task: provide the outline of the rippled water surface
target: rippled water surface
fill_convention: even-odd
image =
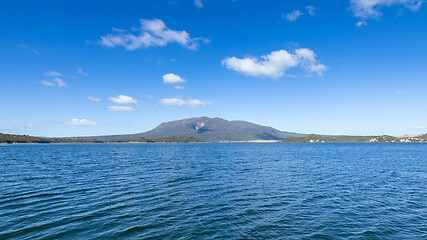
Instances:
[[[243,239],[427,239],[427,144],[265,144],[238,143],[234,144],[52,144],[0,146],[0,239],[212,239],[216,238]]]

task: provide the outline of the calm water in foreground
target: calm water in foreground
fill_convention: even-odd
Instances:
[[[0,239],[212,239],[216,238],[243,239],[427,239],[427,144],[267,144],[238,143],[234,144],[68,144],[0,146]]]

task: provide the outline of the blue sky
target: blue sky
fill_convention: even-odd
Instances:
[[[206,0],[124,1],[12,1],[2,3],[0,10],[0,103],[1,110],[0,132],[41,136],[73,136],[134,133],[150,130],[162,122],[197,116],[221,117],[230,120],[244,120],[274,127],[280,130],[304,133],[373,135],[380,134],[401,135],[427,132],[427,114],[424,94],[427,89],[427,7],[417,0],[268,1],[230,0]]]

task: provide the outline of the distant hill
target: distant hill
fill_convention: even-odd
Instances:
[[[342,143],[352,143],[375,142],[379,142],[383,143],[390,142],[425,142],[425,139],[418,137],[395,137],[386,135],[378,136],[348,136],[344,135],[332,136],[322,136],[314,134],[312,134],[302,137],[296,137],[284,140],[282,142],[300,143],[319,142]]]
[[[44,138],[25,135],[5,134],[0,133],[0,143],[97,143],[101,142],[101,141],[94,139],[78,139],[56,138]]]
[[[191,118],[167,122],[161,124],[150,131],[141,133],[134,134],[88,137],[103,140],[120,140],[142,138],[153,138],[179,136],[184,136],[195,137],[201,140],[209,142],[236,141],[265,140],[281,140],[293,137],[301,137],[306,135],[289,132],[283,132],[276,129],[244,121],[230,121],[219,118],[199,117],[197,118]]]
[[[101,141],[101,140],[90,138],[92,139],[70,138],[46,138],[36,137],[25,135],[4,134],[0,133],[0,143],[10,143],[8,144],[15,143],[125,143],[129,142],[142,143],[184,143],[205,142],[194,137],[179,136],[173,137],[146,138],[142,138],[122,140]]]

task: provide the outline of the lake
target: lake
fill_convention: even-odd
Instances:
[[[0,239],[261,239],[427,239],[427,144],[405,143],[303,144],[283,143],[236,143],[210,144],[31,144],[0,146]]]

